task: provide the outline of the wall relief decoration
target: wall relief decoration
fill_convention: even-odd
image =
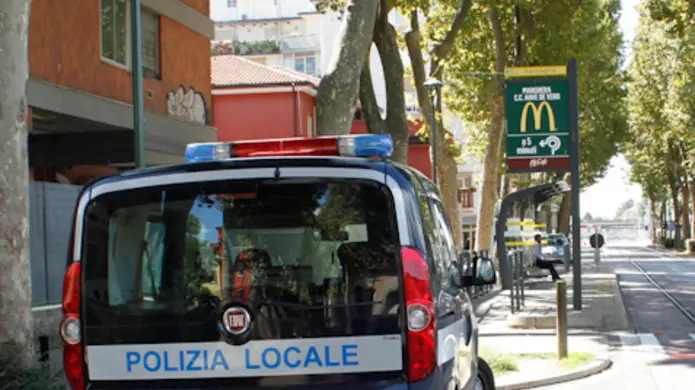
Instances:
[[[176,91],[170,91],[167,95],[167,105],[169,115],[173,116],[182,120],[189,122],[203,125],[207,125],[207,111],[204,96],[191,86],[187,92],[184,87],[180,86]]]

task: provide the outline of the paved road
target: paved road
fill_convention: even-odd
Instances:
[[[620,389],[639,390],[674,390],[695,388],[695,258],[682,257],[642,246],[630,246],[630,243],[613,241],[605,250],[602,262],[615,272],[618,278],[624,302],[635,334],[613,334],[611,338],[616,341],[617,347],[612,356],[614,363],[612,368],[601,374],[576,382],[542,388],[548,390],[616,390]],[[669,296],[677,302],[670,301]]]

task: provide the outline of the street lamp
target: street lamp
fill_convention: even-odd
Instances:
[[[441,104],[441,89],[443,84],[440,80],[432,79],[424,83],[425,88],[430,92],[434,91],[434,94],[429,94],[432,102],[432,123],[431,136],[432,154],[433,180],[436,186],[438,184],[437,165],[437,125],[436,110],[437,104]]]

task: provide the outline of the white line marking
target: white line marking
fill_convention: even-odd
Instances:
[[[667,355],[663,347],[660,343],[655,335],[650,333],[636,335],[639,337],[641,345],[635,347],[635,351],[643,353],[657,357],[667,356]]]

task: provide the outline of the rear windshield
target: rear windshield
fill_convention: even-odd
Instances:
[[[117,344],[202,342],[220,340],[220,304],[235,299],[247,301],[255,314],[253,339],[282,339],[342,336],[400,334],[400,300],[396,250],[397,238],[390,194],[384,187],[370,182],[353,181],[267,182],[237,181],[140,189],[108,194],[95,199],[88,208],[84,233],[84,288],[85,342],[90,345]]]

